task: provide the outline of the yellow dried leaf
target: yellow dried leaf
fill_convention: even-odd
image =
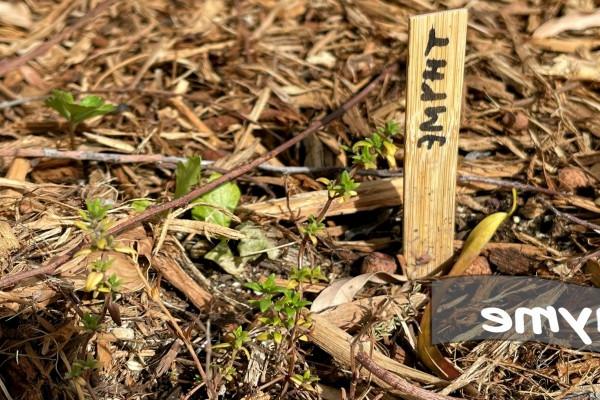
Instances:
[[[89,292],[97,289],[99,283],[103,280],[104,274],[100,272],[94,271],[90,271],[92,272],[89,272],[83,289],[84,291]]]
[[[265,341],[269,339],[270,337],[268,332],[262,332],[256,336],[256,339],[259,341]]]
[[[88,248],[86,249],[84,249],[77,252],[73,257],[74,258],[86,256],[92,253],[92,249]]]
[[[104,237],[102,237],[98,239],[95,244],[98,249],[103,250],[105,249],[108,243],[107,239]]]
[[[463,248],[458,258],[449,274],[451,276],[457,276],[462,275],[465,271],[479,255],[484,246],[489,242],[501,224],[509,217],[513,214],[516,208],[517,200],[516,190],[513,189],[513,204],[510,212],[497,212],[486,217],[472,230],[464,244]]]
[[[89,227],[87,223],[83,221],[74,221],[73,224],[79,229],[85,231],[89,231]]]
[[[137,253],[133,248],[125,246],[115,246],[113,249],[118,252],[121,253],[130,255],[133,259],[137,259]]]
[[[486,217],[471,231],[457,260],[448,275],[451,276],[459,276],[464,274],[466,270],[480,254],[483,248],[491,239],[501,224],[514,213],[517,203],[517,194],[515,189],[513,189],[513,203],[509,212],[500,212],[492,214]],[[446,379],[454,379],[461,375],[453,363],[444,357],[437,347],[431,344],[431,304],[429,304],[425,311],[420,324],[421,332],[418,338],[417,345],[417,351],[420,359],[425,365],[439,376]]]

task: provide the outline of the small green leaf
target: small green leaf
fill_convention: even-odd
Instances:
[[[91,107],[96,108],[101,106],[104,104],[104,100],[101,97],[97,96],[86,96],[86,97],[81,100],[80,100],[79,104],[82,106],[87,107]]]
[[[100,96],[87,96],[78,103],[75,102],[71,93],[59,90],[53,90],[51,96],[46,100],[45,104],[56,111],[73,125],[77,125],[87,119],[94,117],[103,115],[112,112],[116,109],[115,105],[107,103]]]
[[[233,182],[229,182],[220,186],[208,193],[200,197],[196,201],[220,207],[232,212],[236,209],[241,197],[241,192],[238,186]],[[227,227],[231,224],[231,217],[220,211],[216,208],[208,205],[197,205],[192,210],[192,218],[216,224]],[[214,180],[222,175],[215,173],[209,177],[209,182]]]
[[[89,313],[85,313],[82,319],[82,322],[84,326],[84,328],[90,331],[95,331],[99,329],[101,321],[101,316]]]
[[[193,186],[198,185],[201,169],[201,158],[197,156],[189,157],[186,163],[181,162],[177,164],[176,173],[176,181],[175,198],[181,197],[190,192]]]
[[[105,203],[102,199],[96,198],[86,200],[86,205],[87,213],[86,217],[90,220],[94,220],[98,221],[102,220],[106,217],[108,212],[112,207],[110,204]]]
[[[146,209],[153,204],[153,200],[147,199],[138,199],[140,200],[135,200],[131,203],[131,207],[134,211],[138,212],[142,212]]]
[[[52,108],[56,111],[67,120],[70,120],[70,113],[66,106],[68,104],[72,104],[74,101],[73,97],[70,93],[58,90],[53,90],[51,96],[44,102],[47,106]]]
[[[265,312],[269,309],[272,304],[272,301],[270,297],[260,299],[258,303],[260,311],[264,313]]]
[[[246,287],[250,289],[256,293],[261,293],[262,286],[257,282],[249,282],[245,284],[245,288]]]
[[[389,137],[390,136],[395,136],[399,131],[399,124],[396,122],[391,120],[386,122],[384,128],[385,135]]]

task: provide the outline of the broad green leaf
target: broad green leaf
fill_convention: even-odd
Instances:
[[[260,311],[264,313],[265,312],[270,308],[272,304],[272,300],[269,298],[264,298],[258,301]]]
[[[97,96],[86,96],[86,97],[81,100],[80,100],[79,104],[82,106],[96,108],[101,106],[104,104],[104,100],[101,97]]]
[[[115,105],[107,103],[100,96],[87,96],[78,103],[76,103],[71,93],[58,90],[53,90],[51,96],[46,100],[45,104],[55,110],[73,125],[77,125],[87,119],[98,116],[104,115],[117,109]]]
[[[243,271],[244,267],[244,263],[235,257],[230,249],[226,240],[221,240],[217,246],[207,253],[205,254],[204,258],[215,262],[228,273],[234,276],[239,276]]]
[[[186,162],[178,162],[176,169],[176,181],[175,198],[178,198],[190,192],[193,186],[197,185],[199,181],[201,169],[201,158],[197,156],[189,157]]]
[[[245,222],[236,229],[245,234],[245,238],[241,239],[237,247],[240,255],[242,257],[247,261],[251,261],[256,259],[260,256],[262,252],[266,253],[269,259],[273,260],[279,256],[280,252],[276,247],[275,241],[267,237],[265,233],[261,227],[250,222]]]
[[[66,104],[65,106],[70,114],[70,122],[76,125],[88,119],[98,116],[104,115],[113,111],[117,108],[111,104],[106,104],[99,106],[93,106],[89,107],[78,104]]]
[[[71,93],[59,90],[53,90],[51,95],[45,102],[46,105],[52,108],[69,121],[71,116],[69,111],[66,106],[75,102]]]
[[[233,182],[229,182],[220,186],[208,193],[200,197],[196,201],[211,205],[199,205],[192,208],[192,217],[195,219],[213,223],[227,227],[231,224],[231,217],[214,207],[209,206],[213,205],[233,212],[237,206],[241,197],[241,192],[238,186]],[[209,182],[214,180],[222,175],[215,173],[209,177]]]

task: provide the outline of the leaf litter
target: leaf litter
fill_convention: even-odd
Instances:
[[[31,271],[83,241],[74,223],[87,199],[100,198],[111,203],[115,222],[134,217],[155,204],[179,196],[291,138],[313,120],[339,106],[388,64],[397,61],[400,67],[358,105],[315,135],[269,161],[270,170],[262,168],[201,197],[193,208],[151,219],[120,236],[136,252],[112,254],[125,287],[112,298],[123,326],[116,327],[115,308],[83,291],[88,263],[82,256],[61,266],[57,275],[28,278],[0,290],[0,389],[14,398],[151,398],[369,398],[402,395],[379,378],[373,380],[355,361],[356,349],[370,355],[379,366],[434,396],[449,395],[460,398],[591,398],[599,377],[597,354],[532,343],[461,343],[426,349],[431,360],[417,359],[425,335],[428,282],[407,282],[403,274],[357,274],[362,259],[375,250],[396,257],[401,270],[402,177],[360,175],[357,196],[334,202],[324,215],[324,230],[303,249],[299,227],[312,215],[316,217],[329,196],[317,179],[334,179],[337,173],[321,167],[350,167],[350,148],[392,120],[403,130],[408,16],[467,5],[470,15],[460,149],[455,269],[468,274],[475,262],[484,273],[533,275],[598,286],[600,143],[598,47],[600,42],[597,4],[591,1],[542,2],[388,1],[240,1],[101,3],[56,2],[46,0],[17,4],[0,1],[0,53],[6,61],[46,43],[50,44],[16,67],[0,67],[0,169],[0,276]],[[84,155],[105,153],[186,157],[191,168],[186,175],[172,162],[141,161],[137,163],[85,161]],[[244,285],[276,274],[268,305],[280,311],[265,315],[251,306],[258,295]],[[76,112],[73,150],[65,122],[44,104],[53,89],[73,94],[56,107],[66,119]],[[46,148],[74,152],[84,160],[15,157],[9,151]],[[402,140],[394,140],[398,151],[376,167],[383,170],[403,162]],[[293,308],[302,304],[294,293],[311,302],[313,310],[334,306],[312,317]],[[85,328],[86,314],[105,315],[97,331]],[[510,187],[521,183],[517,209],[510,216]],[[296,281],[318,267],[328,281]],[[390,216],[376,223],[378,210]],[[539,188],[555,192],[553,196],[538,193]],[[297,271],[299,258],[308,270]],[[205,378],[197,366],[208,365]],[[292,166],[306,169],[289,175]],[[344,234],[356,230],[351,242]]]

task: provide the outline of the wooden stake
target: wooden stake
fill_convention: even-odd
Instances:
[[[453,253],[455,210],[455,194],[458,140],[463,83],[467,22],[467,9],[459,9],[410,17],[408,77],[407,83],[404,188],[404,253],[407,263],[407,272],[410,278],[425,277],[449,260]]]

